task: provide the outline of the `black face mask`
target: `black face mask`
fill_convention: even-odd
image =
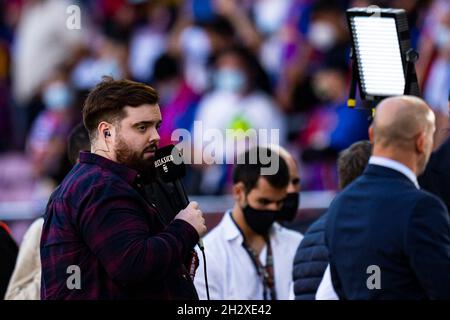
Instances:
[[[299,193],[293,192],[295,193],[288,193],[283,203],[282,209],[279,212],[276,218],[277,221],[284,221],[289,222],[293,221],[297,213],[297,212],[299,205]]]
[[[249,205],[248,205],[242,209],[245,219],[249,227],[255,232],[261,235],[267,235],[270,228],[274,222],[279,211],[269,210],[258,210],[253,208]]]

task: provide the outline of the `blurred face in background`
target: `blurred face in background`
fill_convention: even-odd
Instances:
[[[344,99],[347,92],[346,87],[346,79],[344,74],[342,71],[335,69],[323,69],[314,74],[312,83],[314,92],[317,97],[323,102],[339,102]]]
[[[314,13],[310,23],[307,36],[310,43],[315,49],[321,52],[326,52],[335,46],[346,41],[348,37],[345,20],[341,12],[329,9],[331,10],[325,10]]]
[[[289,183],[286,191],[287,191],[286,197],[283,202],[283,206],[277,215],[277,220],[280,222],[287,221],[285,222],[290,222],[294,220],[297,214],[298,209],[300,204],[300,193],[301,189],[300,178],[296,161],[289,155],[282,155],[288,167],[289,173]]]
[[[65,71],[61,70],[57,70],[50,76],[49,80],[45,82],[42,88],[41,93],[42,104],[43,103],[47,110],[54,111],[60,111],[62,112],[68,110],[73,104],[75,99],[74,95],[74,91],[67,79],[68,76]]]
[[[236,53],[228,52],[223,54],[217,59],[216,64],[215,70],[213,76],[213,81],[215,89],[218,90],[230,92],[237,94],[244,94],[248,89],[248,77],[246,68],[241,58]]]
[[[73,93],[69,85],[65,81],[61,80],[57,80],[49,82],[43,89],[42,96],[43,102],[47,110],[56,111],[63,111],[68,109],[71,105],[73,101]]]
[[[289,158],[285,160],[288,166],[289,172],[289,184],[287,189],[287,193],[297,193],[297,194],[301,191],[300,178],[297,165],[294,159],[293,158]]]

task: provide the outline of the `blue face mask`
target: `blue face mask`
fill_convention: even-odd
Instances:
[[[214,75],[214,84],[217,89],[232,92],[237,93],[243,90],[246,84],[246,79],[244,73],[238,70],[234,69],[219,69]]]
[[[61,110],[69,107],[72,102],[72,95],[69,89],[65,84],[61,83],[55,83],[48,86],[43,93],[43,101],[47,109],[52,110]]]
[[[445,26],[439,26],[435,34],[435,42],[438,48],[443,48],[447,45],[450,40],[450,28],[449,28]]]

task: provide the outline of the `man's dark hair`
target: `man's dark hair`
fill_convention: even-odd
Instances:
[[[363,141],[356,142],[346,149],[340,152],[337,162],[338,171],[339,179],[339,188],[342,189],[344,188],[354,180],[362,174],[368,162],[372,152],[372,146],[370,142],[366,140],[361,140]]]
[[[289,182],[289,173],[287,165],[284,159],[277,153],[268,148],[260,147],[255,147],[250,149],[241,155],[238,162],[235,166],[233,172],[233,185],[242,182],[244,185],[246,194],[249,194],[251,190],[255,187],[259,178],[262,177],[273,187],[279,189],[287,187]],[[275,164],[278,160],[278,169],[274,175],[261,175],[261,170],[264,168],[270,168],[275,161]]]
[[[68,158],[72,166],[76,164],[80,151],[90,151],[90,142],[88,133],[86,129],[83,124],[84,123],[80,123],[74,127],[70,133],[68,137],[68,141],[67,152]]]
[[[150,86],[140,83],[128,80],[115,80],[110,77],[104,77],[103,81],[96,85],[90,92],[86,100],[82,111],[84,124],[89,134],[91,141],[96,138],[98,124],[102,121],[106,121],[112,123],[119,121],[125,117],[126,115],[123,109],[127,106],[133,107],[137,107],[144,104],[148,104],[152,105],[158,103],[158,96],[155,90]]]

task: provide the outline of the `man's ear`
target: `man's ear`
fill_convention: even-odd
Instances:
[[[374,133],[373,124],[371,124],[368,130],[369,139],[371,143],[372,145],[374,141]]]
[[[415,141],[416,152],[420,154],[425,152],[426,146],[426,134],[423,130],[417,137]]]
[[[238,183],[233,185],[232,190],[233,197],[235,201],[236,202],[241,203],[241,202],[245,197],[245,188],[243,183],[242,182],[238,182]]]
[[[114,126],[113,126],[109,123],[105,121],[101,121],[98,125],[97,129],[98,137],[104,138],[111,137],[114,132]]]

